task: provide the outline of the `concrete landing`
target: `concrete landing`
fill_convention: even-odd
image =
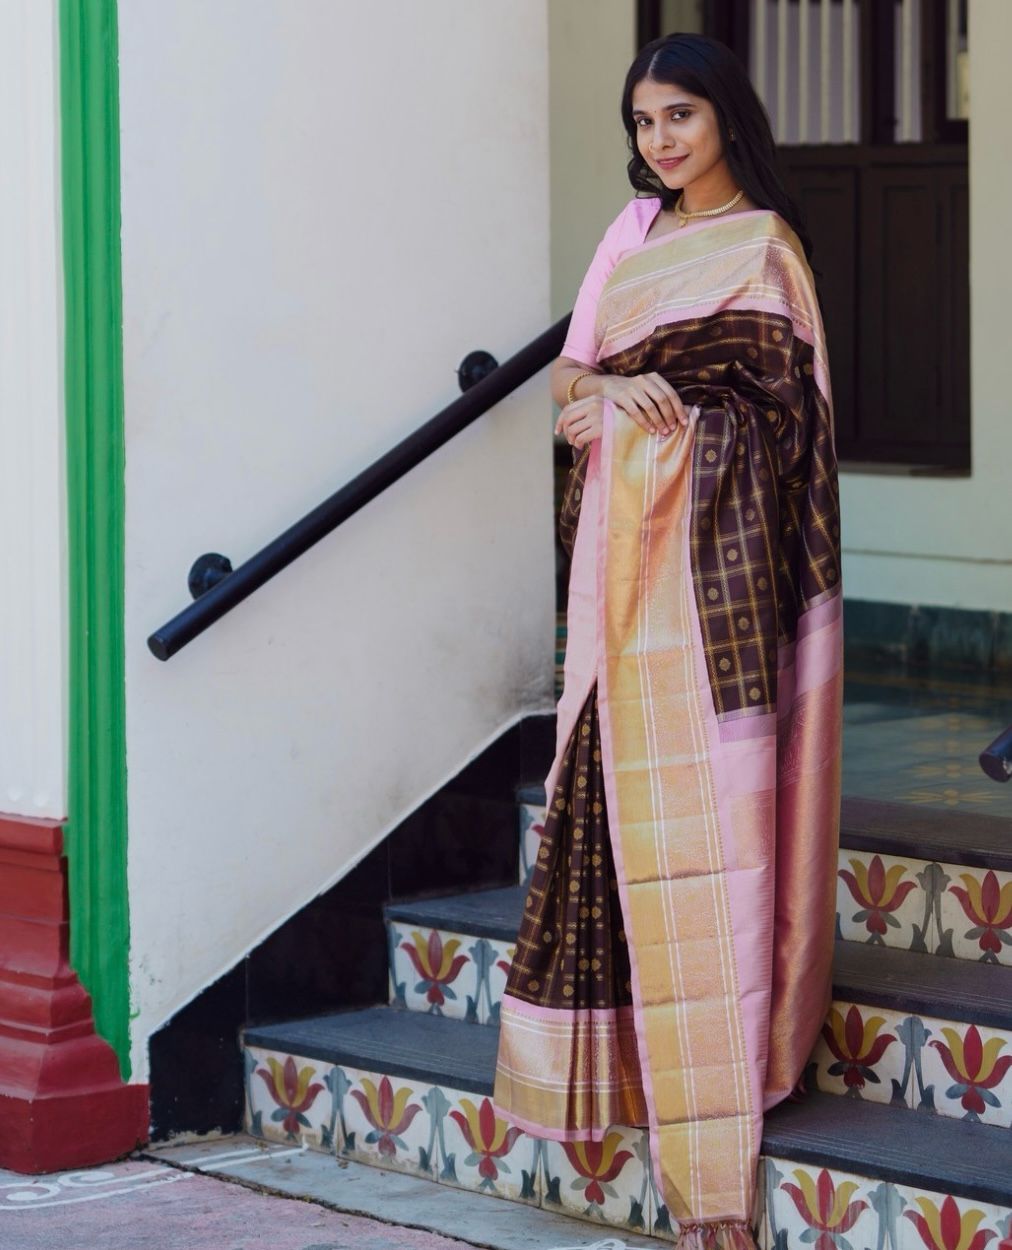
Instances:
[[[475,1243],[340,1212],[313,1203],[256,1192],[242,1186],[145,1158],[87,1170],[31,1177],[0,1171],[0,1246],[5,1250],[51,1250],[55,1245],[71,1250],[433,1250],[466,1250]]]
[[[337,1160],[320,1152],[264,1144],[250,1137],[237,1136],[212,1142],[162,1147],[147,1152],[148,1159],[279,1194],[302,1198],[337,1211],[324,1212],[338,1218],[371,1217],[371,1221],[383,1221],[371,1242],[319,1238],[317,1243],[299,1244],[299,1250],[343,1250],[344,1246],[373,1250],[427,1248],[461,1250],[462,1245],[498,1250],[658,1250],[672,1243],[619,1233],[520,1204],[368,1166]],[[231,1242],[215,1243],[215,1250],[231,1250]],[[431,1240],[408,1241],[409,1236]],[[236,1247],[258,1243],[236,1242]]]

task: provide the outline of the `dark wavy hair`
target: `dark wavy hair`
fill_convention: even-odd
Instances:
[[[639,152],[631,102],[634,89],[643,79],[682,87],[685,91],[709,100],[715,110],[727,164],[736,182],[759,207],[775,210],[795,231],[811,264],[812,244],[799,209],[784,187],[769,117],[749,78],[744,65],[727,45],[716,39],[696,33],[673,33],[648,43],[639,51],[627,74],[621,102],[622,119],[626,129],[631,156],[628,165],[628,177],[634,189],[660,197],[663,209],[674,207],[678,193],[667,188],[645,162]],[[729,129],[735,132],[735,141],[729,140]]]

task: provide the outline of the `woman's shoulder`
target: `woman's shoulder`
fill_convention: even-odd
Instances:
[[[641,236],[646,232],[660,208],[660,200],[658,196],[646,196],[634,195],[627,202],[617,217],[615,222],[621,222],[624,229]]]
[[[645,235],[659,208],[659,197],[655,196],[648,197],[635,195],[626,202],[607,227],[603,240],[613,257],[617,258],[623,251],[642,242]]]

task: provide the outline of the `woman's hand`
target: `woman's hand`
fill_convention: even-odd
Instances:
[[[648,433],[669,434],[680,424],[685,427],[689,421],[688,413],[676,391],[661,374],[653,372],[634,376],[611,374],[602,376],[600,394],[614,403]]]
[[[603,399],[599,396],[595,395],[582,399],[578,399],[562,409],[555,427],[555,434],[563,434],[571,446],[582,448],[595,439],[600,438],[603,433]]]

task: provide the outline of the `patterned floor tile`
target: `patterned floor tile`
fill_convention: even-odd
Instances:
[[[887,1246],[890,1242],[877,1239],[884,1220],[880,1209],[886,1212],[884,1227],[888,1230],[893,1217],[889,1204],[893,1201],[890,1185],[883,1190],[876,1182],[846,1173],[780,1159],[768,1159],[766,1163],[766,1189],[768,1201],[769,1243],[771,1250],[787,1250],[813,1243],[821,1248]],[[899,1250],[899,1244],[894,1241],[892,1247]]]
[[[430,1118],[426,1099],[430,1097],[432,1086],[407,1078],[343,1069],[343,1081],[338,1094],[342,1097],[341,1135],[336,1144],[337,1154],[394,1170],[418,1174],[431,1174],[431,1161],[425,1153],[429,1138]]]
[[[411,1010],[482,1024],[498,1024],[500,1004],[514,948],[511,943],[390,921],[390,1002]]]
[[[906,1076],[907,1049],[902,1040],[907,1031],[904,1025],[906,1014],[836,1000],[831,1007],[810,1061],[815,1074],[817,1088],[825,1092],[903,1107],[909,1106]]]
[[[837,901],[841,938],[944,956],[1012,965],[1012,874],[844,849],[840,850]]]
[[[837,903],[840,920],[840,934],[844,939],[909,947],[909,941],[903,940],[916,924],[922,909],[923,897],[916,874],[924,865],[919,861],[907,861],[895,857],[841,849],[839,857]]]
[[[327,1133],[333,1117],[334,1097],[326,1076],[330,1066],[319,1061],[249,1047],[243,1051],[246,1094],[246,1127],[251,1134],[269,1141],[300,1144],[315,1149],[331,1149]]]
[[[953,953],[958,957],[1012,965],[1012,874],[978,868],[950,867],[942,903],[943,922],[953,931]]]
[[[921,1022],[928,1040],[923,1052],[924,1083],[933,1090],[933,1107],[939,1114],[1012,1128],[1012,1034],[952,1021],[926,1018]]]
[[[646,1138],[643,1130],[614,1126],[607,1131],[603,1142],[545,1143],[543,1190],[543,1205],[556,1208],[585,1219],[598,1220],[611,1226],[643,1232],[651,1226],[650,1193]]]
[[[539,1169],[530,1169],[531,1141],[521,1130],[496,1116],[490,1098],[467,1094],[455,1096],[446,1116],[446,1143],[448,1152],[455,1160],[453,1175],[444,1177],[445,1183],[514,1200],[538,1205],[542,1196]]]
[[[824,1250],[844,1250],[848,1247],[874,1247],[881,1250],[964,1250],[989,1244],[996,1248],[1012,1227],[1012,1212],[979,1202],[782,1159],[765,1160],[766,1223],[762,1231],[762,1250],[787,1250],[813,1243]]]
[[[409,1009],[463,1020],[473,1018],[480,974],[467,947],[474,941],[465,935],[389,921],[390,934],[392,1001],[399,1001]]]

